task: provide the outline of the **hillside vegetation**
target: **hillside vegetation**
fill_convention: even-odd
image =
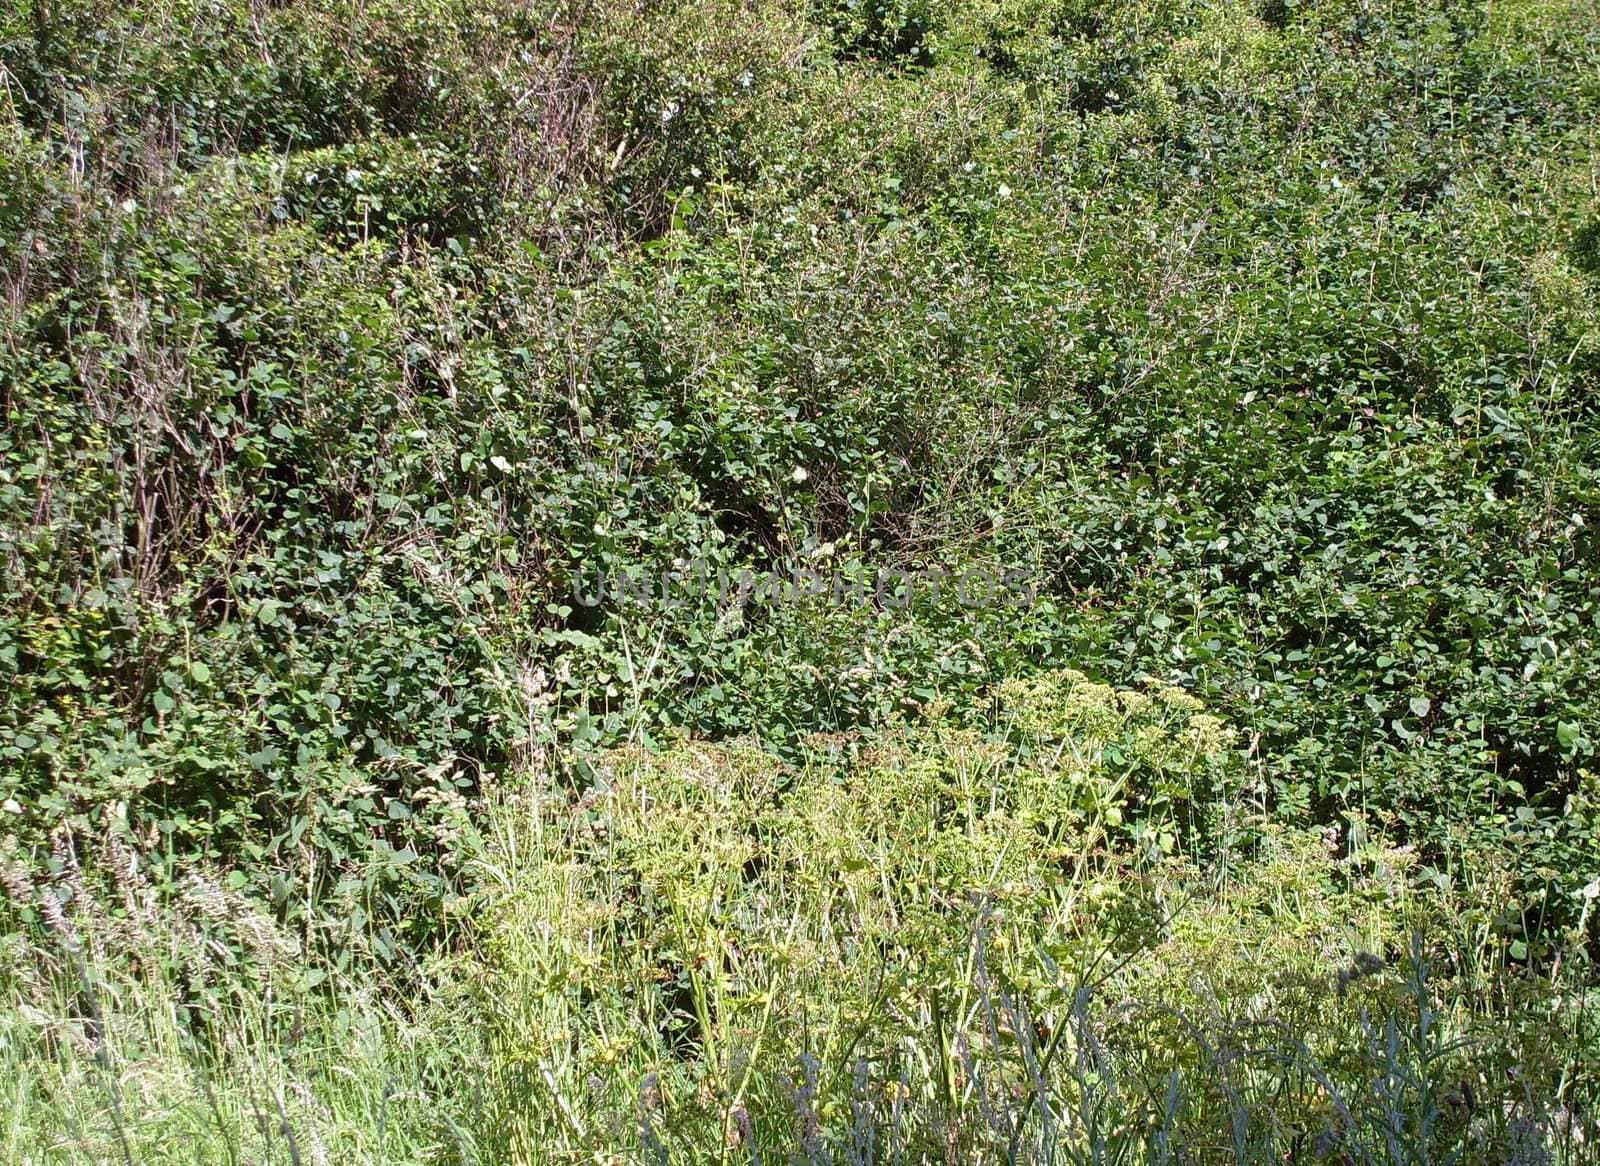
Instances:
[[[18,0],[0,12],[0,1151],[4,1162],[461,1163],[1576,1163],[1600,1160],[1600,664],[1600,14],[1588,0],[683,0]]]

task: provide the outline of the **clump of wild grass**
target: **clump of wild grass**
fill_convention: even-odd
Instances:
[[[211,872],[194,868],[170,887],[158,887],[142,869],[133,842],[108,822],[93,875],[78,858],[80,839],[58,832],[47,861],[31,862],[13,843],[0,852],[0,884],[5,890],[0,1036],[0,1159],[9,1162],[256,1162],[317,1163],[470,1161],[471,1133],[455,1116],[470,1095],[462,1090],[471,1033],[428,1015],[429,1004],[386,992],[384,972],[372,963],[341,972],[303,946],[266,911]],[[316,993],[300,987],[316,978]]]

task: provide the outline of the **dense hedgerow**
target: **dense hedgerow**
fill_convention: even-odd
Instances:
[[[970,732],[992,731],[1000,686],[1071,666],[1117,687],[1182,689],[1231,727],[1244,804],[1284,838],[1325,830],[1405,848],[1408,887],[1493,883],[1500,902],[1467,939],[1509,997],[1566,975],[1593,947],[1600,827],[1596,753],[1597,456],[1600,20],[1575,0],[1269,2],[537,3],[58,0],[0,14],[0,841],[24,893],[12,936],[40,943],[55,905],[125,847],[181,937],[192,876],[222,885],[353,986],[374,967],[421,992],[484,871],[467,835],[501,791],[540,771],[582,798],[611,748],[746,739],[803,769],[814,733],[875,733],[943,709]],[[573,575],[660,574],[689,564],[717,571],[1030,570],[1037,603],[966,605],[948,590],[911,602],[579,603]],[[1232,843],[1215,820],[1162,830],[1141,802],[1128,825],[1178,841],[1211,874]],[[251,963],[237,935],[214,943]]]

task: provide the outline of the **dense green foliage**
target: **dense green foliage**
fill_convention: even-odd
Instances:
[[[1436,1132],[1470,1160],[1505,1155],[1513,1116],[1556,1127],[1594,1092],[1582,1018],[1600,887],[1600,18],[1584,0],[19,0],[0,13],[0,856],[9,907],[0,1061],[17,1068],[18,1113],[62,1098],[93,1108],[111,1055],[96,1001],[130,1018],[121,1048],[249,1076],[244,1060],[285,1076],[258,1094],[210,1093],[207,1161],[296,1102],[287,1083],[350,1102],[332,1160],[522,1160],[544,1140],[590,1156],[637,1138],[638,1074],[686,1074],[684,1049],[648,1030],[611,1060],[593,1105],[630,1130],[604,1134],[574,1111],[600,1015],[624,1031],[653,1008],[628,933],[606,933],[616,980],[540,1004],[541,965],[524,946],[557,886],[583,903],[694,844],[607,809],[608,772],[681,774],[686,749],[737,786],[707,835],[747,828],[815,876],[900,786],[869,783],[822,821],[806,816],[823,789],[854,789],[852,750],[889,749],[918,791],[918,756],[942,774],[941,732],[1025,750],[1006,716],[1051,708],[1050,677],[1068,666],[1117,687],[1197,697],[1233,735],[1206,761],[1141,786],[1138,749],[1112,746],[1103,796],[1037,804],[1013,784],[1036,760],[984,774],[993,807],[1031,806],[1042,834],[1083,856],[1061,895],[1094,885],[1096,862],[1186,889],[1211,929],[1190,935],[1192,951],[1251,943],[1266,909],[1252,894],[1300,900],[1313,944],[1282,957],[1286,977],[1348,966],[1358,944],[1390,944],[1386,992],[1411,968],[1410,1024],[1434,1007],[1499,1044],[1505,1059],[1450,1064],[1476,1078],[1488,1127],[1452,1117]],[[801,602],[662,602],[641,594],[585,605],[574,576],[710,570],[1029,570],[1037,602],[963,603],[949,586],[904,606],[844,593]],[[1272,1157],[1316,1135],[1307,1060],[1237,1096],[1197,1093],[1163,1124],[1156,1109],[1107,1109],[1196,1146],[1195,1156]],[[1175,938],[1114,904],[1086,907],[1104,958],[1130,961],[1127,996],[1198,1015],[1138,955]],[[926,987],[989,998],[971,974],[979,916],[951,909],[921,951],[891,935]],[[702,1048],[683,1161],[743,1146],[723,1126],[743,1075]],[[890,1042],[923,1053],[954,1031],[868,1031],[835,1048],[829,1095],[849,1114],[857,1064],[899,1081]],[[971,1093],[912,1065],[904,1087],[945,1107],[919,1110],[908,1154],[980,1125]],[[1300,1117],[1241,1142],[1186,1123],[1283,1088]],[[837,975],[814,1006],[830,1019],[770,1015],[767,1056],[876,998]],[[1184,1067],[1174,1036],[1109,1045],[1157,1101]],[[1063,901],[1021,848],[1031,899],[1017,943],[1046,947]],[[1402,854],[1384,921],[1348,927],[1375,874],[1361,854]],[[1356,1040],[1366,1019],[1329,1005],[1296,1014],[1296,1041]],[[825,925],[811,889],[749,876],[797,928]],[[864,867],[910,901],[926,890],[878,835]],[[262,1050],[309,1026],[327,1045],[372,1051],[324,1061]],[[570,1034],[560,1081],[513,1055],[554,1030]],[[625,824],[604,843],[566,837],[569,806]],[[484,1071],[488,1095],[398,1109]],[[485,975],[508,985],[504,1013],[458,995]],[[1207,1005],[1291,1008],[1231,981]],[[21,1161],[80,1131],[4,1135]],[[995,888],[952,857],[939,875],[981,899]],[[438,1036],[453,1008],[483,1009],[481,1033]],[[1548,1023],[1571,1035],[1570,1061],[1524,1038]],[[1088,1105],[1087,1077],[1023,1088]],[[1331,837],[1341,859],[1295,865],[1306,838]],[[865,914],[837,921],[858,942],[885,940]],[[79,1024],[88,1060],[72,1062],[57,1028]],[[650,944],[689,909],[638,924]],[[1074,1013],[1076,987],[1028,1015]],[[1028,1153],[1066,1157],[1036,1124]],[[976,1132],[951,1158],[996,1153]]]

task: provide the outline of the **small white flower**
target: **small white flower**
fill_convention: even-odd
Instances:
[[[998,194],[1001,199],[1006,199],[1010,197],[1012,192],[1010,187],[1007,185],[1002,183],[998,188]]]
[[[791,478],[796,484],[805,482],[809,476],[807,471],[803,467],[797,466],[792,471]]]

